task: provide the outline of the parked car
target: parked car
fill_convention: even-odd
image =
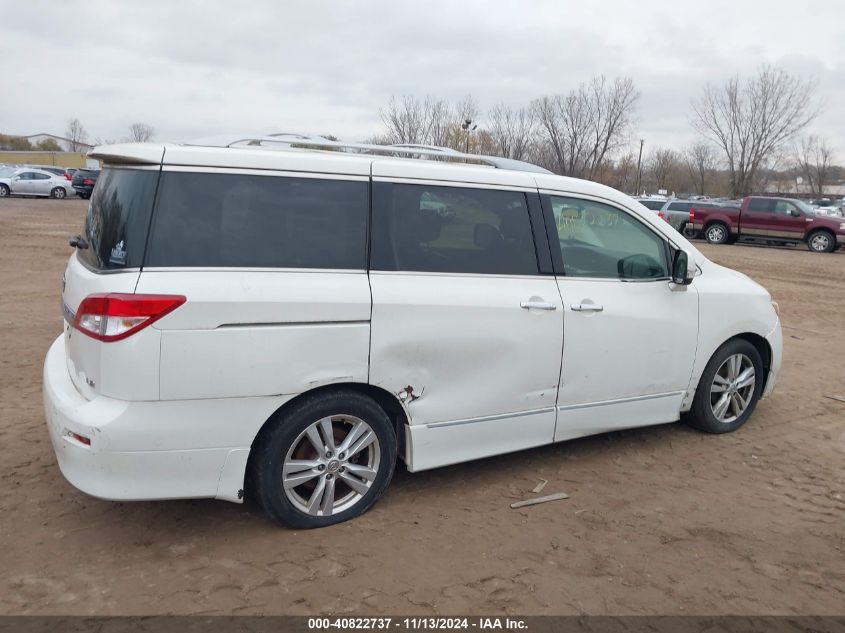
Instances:
[[[72,181],[72,185],[78,196],[84,199],[89,199],[95,186],[101,170],[93,169],[79,169],[73,174]]]
[[[526,162],[450,152],[447,156],[488,166],[391,157],[396,154],[444,156],[435,148],[351,145],[317,139],[296,150],[273,137],[243,141],[240,136],[191,145],[124,144],[98,147],[91,154],[105,163],[64,275],[62,295],[66,324],[46,355],[43,384],[46,419],[59,467],[73,486],[98,497],[123,500],[209,497],[239,502],[250,493],[273,519],[297,529],[330,525],[364,513],[386,491],[398,457],[413,472],[619,429],[674,422],[684,413],[692,426],[709,433],[733,432],[748,420],[760,398],[772,393],[781,363],[782,340],[777,309],[766,290],[746,276],[713,263],[671,227],[618,191],[593,182],[557,176]],[[632,335],[632,324],[661,336]],[[433,199],[455,214],[446,221]]]
[[[660,210],[667,200],[664,198],[635,198],[635,200],[644,206],[649,210],[656,211]]]
[[[57,175],[64,177],[66,180],[70,181],[72,177],[68,169],[61,167],[54,166],[34,165],[26,165],[26,167],[30,167],[51,173]]]
[[[62,177],[52,173],[32,168],[16,168],[7,176],[0,175],[0,197],[6,197],[10,195],[31,196],[48,196],[53,198],[62,199],[73,193],[70,183]]]
[[[695,206],[690,212],[690,228],[701,232],[708,242],[715,244],[731,243],[739,239],[783,243],[805,242],[813,252],[832,252],[845,241],[845,223],[839,219],[825,217],[814,213],[812,208],[800,200],[769,197],[745,197],[739,210],[731,207]]]
[[[658,216],[667,221],[673,227],[682,234],[689,220],[689,211],[696,203],[685,200],[670,200],[663,205],[658,212]]]

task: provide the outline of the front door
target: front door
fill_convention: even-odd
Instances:
[[[410,422],[405,455],[409,470],[420,470],[549,443],[553,437],[563,329],[562,304],[553,274],[540,271],[529,204],[536,200],[536,228],[543,229],[536,189],[488,189],[466,184],[414,184],[407,182],[373,182],[373,215],[370,282],[373,298],[370,383],[396,394],[403,403]]]
[[[19,195],[31,195],[32,191],[32,182],[33,172],[22,172],[12,177],[10,184],[10,189],[11,193]]]
[[[557,411],[555,441],[611,430],[675,421],[689,382],[695,356],[698,322],[698,295],[694,286],[678,286],[669,282],[669,244],[661,234],[621,207],[585,198],[551,194],[542,197],[551,232],[556,232],[560,249],[553,253],[564,310],[564,343]]]

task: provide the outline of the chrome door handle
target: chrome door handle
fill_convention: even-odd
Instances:
[[[604,309],[602,305],[581,303],[583,304],[571,304],[571,310],[575,311],[594,312],[600,312]]]
[[[553,303],[547,303],[547,302],[528,300],[530,301],[522,301],[519,306],[524,309],[552,310],[557,310],[557,305]]]

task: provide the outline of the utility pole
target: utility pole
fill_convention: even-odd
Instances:
[[[640,195],[641,179],[641,163],[643,147],[644,143],[644,139],[640,139],[640,143],[638,160],[637,167],[636,190],[636,195]]]
[[[477,124],[472,126],[472,120],[468,118],[461,123],[461,128],[466,131],[465,144],[465,153],[468,153],[469,147],[470,133],[478,127]]]

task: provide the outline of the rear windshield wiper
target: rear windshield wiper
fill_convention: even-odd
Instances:
[[[89,245],[87,240],[81,235],[77,235],[69,240],[69,245],[76,248],[83,250],[87,249]]]

